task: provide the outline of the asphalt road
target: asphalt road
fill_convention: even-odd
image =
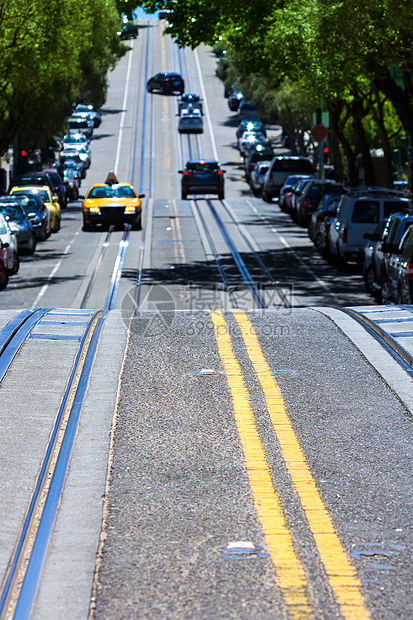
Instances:
[[[92,165],[83,186],[103,180],[110,169],[143,193],[144,230],[132,232],[124,243],[122,230],[81,231],[81,202],[72,202],[63,214],[62,229],[25,260],[0,298],[1,329],[24,307],[67,308],[66,327],[73,337],[84,313],[105,307],[111,280],[118,275],[116,294],[100,339],[59,508],[32,611],[32,618],[238,618],[367,618],[388,619],[411,618],[412,528],[412,379],[369,334],[340,308],[357,306],[403,325],[407,335],[411,311],[380,307],[365,293],[359,268],[338,272],[318,255],[304,230],[297,227],[278,207],[255,198],[246,183],[235,141],[235,122],[215,73],[216,59],[209,49],[179,50],[161,31],[163,21],[141,22],[139,38],[126,44],[131,48],[111,74],[103,119],[92,140]],[[39,339],[55,328],[56,319],[36,328],[38,338],[26,341],[0,385],[3,447],[0,463],[0,569],[5,576],[36,478],[40,461],[78,349],[73,340]],[[178,137],[175,96],[147,95],[145,80],[161,69],[183,73],[188,89],[204,95],[206,131],[201,136]],[[181,200],[178,169],[190,157],[218,157],[226,171],[226,200]],[[215,207],[266,304],[263,310],[234,267],[232,255],[219,231],[210,204]],[[223,284],[216,256],[233,284],[230,293]],[[115,273],[121,247],[127,248],[121,271]],[[272,127],[269,132],[276,146],[280,128]],[[253,257],[259,255],[265,273]]]

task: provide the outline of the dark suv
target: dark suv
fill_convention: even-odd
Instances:
[[[269,169],[266,174],[262,190],[262,197],[267,202],[271,202],[274,197],[278,197],[282,186],[289,175],[296,174],[314,174],[314,169],[311,160],[305,157],[291,156],[277,156],[272,161]]]
[[[176,92],[183,94],[185,89],[184,86],[184,81],[181,75],[174,73],[159,73],[149,79],[147,83],[147,91],[150,92],[154,91],[158,91],[164,94],[172,94]]]
[[[225,170],[221,169],[219,162],[212,160],[189,160],[184,169],[178,171],[182,176],[181,186],[182,192],[182,199],[186,199],[188,194],[208,194],[210,193],[217,194],[220,199],[224,199],[224,176]]]

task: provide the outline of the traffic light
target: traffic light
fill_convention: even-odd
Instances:
[[[323,150],[324,154],[327,155],[329,151],[328,147],[325,146]]]
[[[24,159],[27,155],[27,151],[26,150],[23,150],[21,151],[21,155]]]

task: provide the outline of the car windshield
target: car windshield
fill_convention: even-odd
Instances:
[[[33,194],[35,192],[37,196],[39,196],[43,201],[44,202],[50,202],[49,194],[48,194],[47,190],[45,190],[38,188],[40,189],[32,190]],[[12,193],[14,194],[19,195],[23,195],[28,193],[23,190],[18,190],[14,192]]]
[[[16,221],[21,221],[25,219],[24,214],[19,204],[0,203],[0,209],[3,214],[7,219]]]
[[[190,171],[197,172],[211,172],[217,170],[219,167],[217,163],[215,162],[204,162],[202,163],[188,163],[186,168]]]
[[[39,203],[35,200],[37,199],[27,196],[21,200],[21,202],[22,208],[28,213],[34,212],[34,211],[38,210],[39,206]]]
[[[98,198],[136,198],[136,195],[133,189],[129,186],[116,185],[112,186],[106,185],[108,186],[102,186],[91,188],[90,192],[88,196],[89,199]]]

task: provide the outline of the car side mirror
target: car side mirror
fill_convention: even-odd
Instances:
[[[139,193],[139,198],[144,198],[145,196],[144,192],[143,194],[142,192],[140,195]]]
[[[58,202],[58,197],[55,193],[52,197],[52,199],[54,202]]]
[[[183,170],[178,170],[178,173],[182,174],[183,172]]]
[[[1,245],[1,249],[5,249],[9,247],[9,243],[8,242],[4,242],[4,244],[2,241]]]
[[[226,170],[222,170],[222,173],[226,173]]]

